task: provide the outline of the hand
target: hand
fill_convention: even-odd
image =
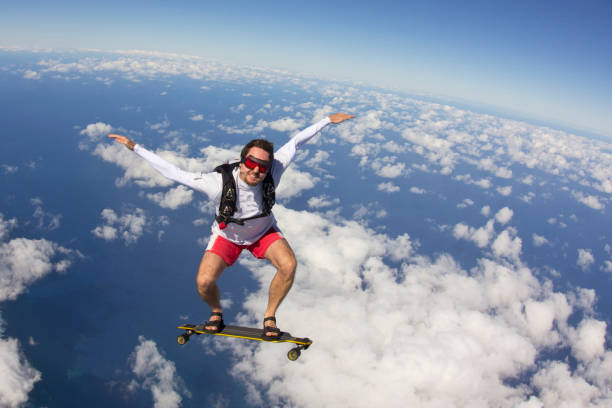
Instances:
[[[350,119],[355,118],[355,116],[344,113],[337,113],[329,116],[330,119],[332,123],[337,124],[338,124]]]
[[[135,143],[128,138],[124,136],[115,134],[109,134],[108,137],[113,139],[117,142],[126,146],[128,149],[133,150],[135,145]]]

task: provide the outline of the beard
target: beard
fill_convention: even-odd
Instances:
[[[259,176],[255,176],[251,174],[249,173],[251,172],[241,172],[240,175],[241,180],[243,181],[250,186],[256,186],[262,182],[264,178],[265,174],[259,173]]]

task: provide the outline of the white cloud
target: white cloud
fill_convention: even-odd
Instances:
[[[240,153],[242,146],[236,146],[230,149],[221,148],[214,146],[208,146],[199,150],[204,157],[202,158],[193,158],[183,159],[183,163],[177,160],[176,165],[185,170],[194,172],[201,171],[211,171],[221,163],[238,161],[240,157]]]
[[[518,237],[514,236],[516,235],[512,228],[508,228],[498,235],[498,236],[492,244],[491,248],[496,256],[505,257],[509,258],[513,260],[518,260],[522,249],[522,240]]]
[[[358,220],[364,224],[368,224],[375,218],[379,219],[387,216],[388,214],[384,208],[380,208],[380,203],[376,202],[371,202],[366,205],[362,204],[356,204],[352,206],[355,210],[352,216],[352,220]]]
[[[461,239],[473,241],[478,247],[483,248],[489,245],[489,243],[495,233],[494,228],[494,224],[492,220],[489,220],[484,227],[476,228],[471,227],[463,223],[456,224],[453,230],[453,236],[457,239]]]
[[[299,129],[303,126],[303,121],[297,121],[292,118],[286,117],[275,121],[269,122],[269,127],[274,130],[282,132],[290,132],[295,131]]]
[[[496,190],[500,195],[506,196],[510,196],[510,195],[512,192],[512,186],[505,186],[503,187],[497,187]]]
[[[305,163],[306,165],[310,167],[317,168],[323,163],[329,164],[329,161],[330,155],[327,151],[321,150],[317,150],[313,157],[308,159]]]
[[[487,217],[489,216],[491,211],[491,207],[487,205],[485,206],[483,206],[481,210],[481,214]]]
[[[238,113],[244,110],[246,106],[245,104],[240,104],[234,107],[230,107],[230,110],[235,113]]]
[[[587,320],[583,320],[575,331],[573,335],[575,338],[572,344],[572,353],[581,361],[586,362],[591,361],[603,355],[605,351],[606,322],[590,319]]]
[[[161,134],[165,133],[167,128],[170,126],[170,122],[166,117],[163,121],[151,124],[149,124],[149,128],[152,130],[156,131]]]
[[[111,241],[120,238],[124,241],[126,245],[132,244],[136,242],[142,237],[149,222],[144,211],[139,208],[126,211],[119,217],[113,209],[105,209],[101,212],[101,216],[104,220],[104,224],[96,227],[92,230],[92,234],[107,241]]]
[[[85,129],[81,130],[80,134],[88,137],[90,141],[94,142],[99,140],[103,137],[109,134],[113,131],[113,127],[111,125],[101,122],[95,122],[97,123],[88,124]]]
[[[559,361],[549,362],[540,370],[536,374],[533,382],[539,395],[537,407],[604,407],[606,403],[600,391],[583,377],[573,374],[567,364]]]
[[[606,260],[603,264],[601,268],[601,270],[605,272],[612,273],[612,261]]]
[[[536,247],[539,247],[545,245],[550,245],[550,243],[548,239],[535,233],[532,235],[533,242]]]
[[[400,145],[394,141],[389,141],[382,146],[382,148],[392,153],[398,154],[401,153],[405,152],[405,147]]]
[[[453,144],[446,140],[437,137],[431,134],[425,133],[411,129],[407,129],[402,132],[402,136],[407,140],[411,142],[424,147],[430,150],[439,151],[449,150]]]
[[[1,164],[0,167],[1,170],[3,175],[13,174],[17,172],[18,170],[18,166],[12,166],[5,164]]]
[[[334,129],[341,138],[351,143],[360,143],[367,137],[373,133],[373,131],[380,129],[384,123],[380,119],[382,113],[374,110],[370,110],[359,115],[354,119]]]
[[[514,214],[514,212],[510,209],[508,207],[504,207],[497,212],[495,216],[496,221],[503,225],[507,224],[512,218]]]
[[[204,118],[203,114],[194,114],[196,115],[192,115],[189,119],[193,121],[202,121]]]
[[[322,196],[312,197],[308,200],[308,206],[312,208],[317,209],[334,206],[336,206],[341,202],[337,197],[333,199],[327,196],[323,195]]]
[[[601,210],[605,208],[605,204],[602,204],[598,197],[591,195],[586,195],[580,192],[576,191],[571,194],[577,201],[593,209],[597,210]]]
[[[493,173],[496,177],[508,179],[512,178],[512,171],[505,167],[501,167],[496,164],[493,157],[486,157],[484,158],[480,158],[476,168],[487,171]]]
[[[315,342],[297,363],[278,363],[279,348],[263,345],[256,347],[238,342],[228,343],[236,359],[231,373],[245,385],[251,399],[264,405],[307,406],[416,406],[425,407],[482,405],[499,407],[542,406],[542,401],[554,401],[552,394],[562,387],[547,387],[562,377],[551,372],[551,367],[564,361],[538,361],[538,357],[553,358],[549,352],[569,344],[577,355],[584,354],[583,369],[567,370],[572,381],[591,384],[588,399],[582,393],[562,395],[554,406],[562,406],[564,401],[578,401],[577,406],[604,404],[611,396],[605,381],[595,382],[591,378],[603,378],[607,369],[602,363],[602,323],[583,320],[573,328],[569,318],[581,305],[574,302],[579,296],[554,292],[549,284],[540,282],[527,267],[483,257],[468,273],[447,253],[433,259],[417,254],[407,235],[394,238],[378,233],[352,221],[331,222],[322,215],[288,210],[280,206],[275,212],[303,270],[277,315],[279,326],[295,335],[311,337]],[[250,268],[261,289],[248,296],[243,305],[246,311],[238,323],[251,324],[260,320],[267,300],[267,289],[274,270],[268,264],[245,257],[239,262]],[[506,230],[506,234],[510,243],[514,234]],[[338,343],[337,333],[343,333],[343,341]]]
[[[471,206],[474,205],[474,201],[468,198],[465,198],[461,203],[457,204],[457,207],[460,208],[466,208]]]
[[[293,165],[288,168],[283,175],[279,185],[276,191],[277,198],[284,199],[298,196],[302,191],[312,189],[320,179],[311,175],[310,173],[299,171],[294,163]]]
[[[413,186],[408,190],[412,193],[415,194],[422,195],[426,193],[426,190]]]
[[[577,266],[578,266],[584,271],[586,271],[595,261],[594,257],[591,250],[587,249],[578,249],[578,253]]]
[[[526,176],[520,180],[523,183],[527,185],[532,185],[534,182],[534,176],[532,175],[528,175]]]
[[[478,180],[474,180],[471,175],[467,174],[465,175],[459,175],[455,177],[456,180],[461,181],[467,184],[475,185],[479,187],[484,189],[488,189],[492,187],[492,184],[490,180],[485,178]]]
[[[5,407],[18,407],[22,406],[27,402],[29,393],[33,390],[35,382],[41,381],[41,373],[30,365],[22,353],[18,340],[13,338],[4,339],[0,338],[0,406]],[[0,336],[4,333],[0,326]]]
[[[97,226],[92,232],[96,237],[101,238],[107,241],[112,241],[118,238],[118,229],[110,225],[100,225],[102,226]]]
[[[10,231],[16,227],[17,225],[17,219],[13,218],[5,220],[4,216],[1,212],[0,215],[0,241],[2,241],[7,238],[8,238]]]
[[[378,183],[377,189],[384,192],[391,193],[399,192],[400,191],[400,187],[391,182],[384,182],[379,184]]]
[[[25,79],[39,80],[41,77],[40,73],[32,70],[26,70],[23,77]]]
[[[316,123],[317,122],[329,116],[334,113],[334,108],[328,105],[320,106],[321,105],[316,105],[311,102],[308,102],[303,104],[299,105],[300,108],[307,109],[315,108],[313,115],[312,122]]]
[[[189,396],[190,394],[184,387],[182,378],[177,374],[174,362],[167,360],[159,351],[155,342],[151,340],[147,340],[143,336],[139,336],[139,343],[135,348],[130,357],[132,371],[141,383],[135,384],[152,392],[155,408],[171,408],[180,406],[184,395]]]
[[[50,230],[54,230],[60,227],[61,218],[62,218],[61,214],[54,214],[49,212],[44,209],[43,205],[43,201],[39,198],[34,198],[29,201],[36,208],[33,215],[38,221],[38,228],[44,228]]]
[[[397,163],[393,164],[384,164],[379,167],[375,168],[375,171],[378,176],[386,178],[396,178],[402,175],[404,171],[405,167],[405,163]]]
[[[27,286],[54,271],[63,272],[71,263],[70,259],[78,253],[45,239],[36,240],[24,238],[15,238],[7,242],[0,244],[0,302],[15,299],[26,290]]]
[[[520,200],[526,203],[530,204],[535,196],[535,193],[531,192],[529,192],[519,197]]]
[[[158,204],[163,208],[176,209],[191,202],[193,198],[193,191],[182,185],[180,185],[175,188],[171,189],[164,193],[160,192],[153,194],[147,194],[147,197]]]
[[[268,123],[264,120],[259,120],[254,124],[252,124],[241,127],[234,126],[230,126],[223,124],[219,124],[218,127],[221,130],[229,134],[243,134],[256,135],[260,133],[268,127]],[[251,115],[247,115],[247,120],[245,120],[245,124],[250,122],[252,118]]]

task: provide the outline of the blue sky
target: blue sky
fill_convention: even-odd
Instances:
[[[505,112],[612,137],[612,97],[612,46],[609,40],[612,36],[612,4],[607,1],[474,1],[470,3],[450,1],[388,1],[372,2],[346,1],[274,2],[134,1],[130,2],[108,1],[96,3],[72,1],[51,2],[22,1],[4,5],[0,22],[0,45],[57,48],[140,49],[191,54],[222,61],[284,69],[340,79],[356,80],[400,90],[473,103]]]

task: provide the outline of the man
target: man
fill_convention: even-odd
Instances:
[[[338,124],[355,117],[344,113],[336,113],[301,131],[275,153],[272,143],[264,139],[253,139],[242,150],[240,163],[220,165],[211,173],[191,173],[182,170],[124,136],[113,134],[108,135],[146,160],[149,164],[166,177],[204,193],[218,205],[209,243],[200,263],[196,281],[199,295],[211,307],[211,315],[204,328],[206,332],[215,333],[221,331],[224,327],[219,289],[216,282],[226,268],[234,263],[243,249],[248,249],[258,258],[267,260],[278,270],[270,283],[268,304],[264,316],[264,340],[275,340],[280,334],[275,317],[277,309],[289,291],[294,280],[297,262],[294,253],[276,225],[276,221],[271,211],[275,198],[274,192],[282,175],[293,159],[298,148],[330,123]]]

